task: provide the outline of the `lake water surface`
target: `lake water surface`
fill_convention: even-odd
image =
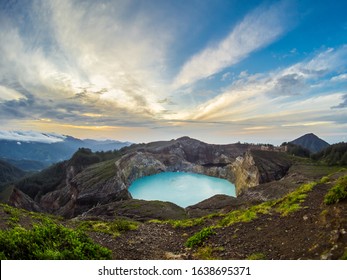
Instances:
[[[199,174],[182,172],[165,172],[140,178],[134,181],[129,188],[129,191],[133,198],[147,200],[151,200],[170,201],[182,207],[186,207],[192,205],[217,194],[224,194],[232,196],[235,196],[235,186],[230,182],[224,179],[217,178]]]

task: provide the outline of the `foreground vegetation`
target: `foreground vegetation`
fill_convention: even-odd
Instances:
[[[47,220],[44,224],[34,224],[31,229],[26,229],[20,226],[16,226],[13,228],[8,230],[0,231],[0,259],[14,259],[18,260],[23,259],[31,260],[36,259],[70,260],[105,259],[111,259],[111,251],[108,249],[94,243],[85,233],[79,230],[73,230]]]
[[[115,237],[126,231],[136,229],[139,223],[123,219],[117,219],[108,222],[104,221],[64,221],[69,225],[64,227],[62,218],[34,212],[31,212],[4,204],[0,204],[0,208],[3,213],[2,221],[6,226],[6,230],[0,230],[0,259],[21,259],[32,260],[36,259],[71,260],[108,259],[112,259],[112,252],[108,249],[94,242],[88,235],[89,232],[105,233]]]

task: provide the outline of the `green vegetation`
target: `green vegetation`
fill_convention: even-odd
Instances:
[[[324,203],[328,205],[337,203],[347,198],[347,176],[343,176],[338,179],[336,185],[335,185],[329,190],[324,199]]]
[[[266,256],[262,253],[254,253],[252,254],[245,259],[249,260],[265,260],[266,258]]]
[[[287,151],[286,152],[291,155],[302,157],[306,157],[306,158],[310,157],[310,151],[307,149],[299,145],[294,144],[289,142],[285,142],[281,144],[281,146],[285,146],[287,147]]]
[[[173,220],[175,219],[164,220],[160,220],[156,219],[148,221],[149,223],[168,224],[172,226],[174,228],[185,228],[201,225],[206,221],[215,217],[220,217],[224,215],[217,213],[213,213],[215,214],[210,214],[199,218],[185,219]]]
[[[24,171],[5,161],[1,160],[0,161],[0,185],[4,183],[10,182],[18,179],[24,176],[25,174],[25,172]]]
[[[347,248],[346,248],[344,253],[340,258],[340,260],[347,260]]]
[[[287,216],[287,215],[300,209],[300,204],[304,201],[307,196],[307,193],[312,190],[312,189],[317,183],[314,182],[310,183],[301,185],[298,189],[292,192],[280,199],[276,201],[276,211],[277,211],[283,215],[281,216]]]
[[[2,206],[4,212],[9,215],[7,222],[7,225],[10,227],[14,227],[19,223],[20,211],[19,209],[12,207],[6,204],[2,204],[1,206]]]
[[[194,255],[197,259],[202,260],[217,260],[217,258],[213,256],[214,252],[221,252],[225,250],[223,247],[213,248],[209,246],[205,246],[197,249],[196,253]]]
[[[60,259],[76,259],[80,260],[93,259],[111,259],[111,251],[95,243],[83,232],[79,230],[76,231],[54,223],[52,222],[45,222],[47,223],[33,225],[32,229],[25,229],[19,226],[14,227],[13,229],[0,231],[0,257],[3,259]]]
[[[86,169],[86,172],[81,172],[78,176],[85,176],[81,179],[85,179],[90,187],[97,183],[102,182],[114,176],[114,160],[120,156],[120,151],[99,152],[93,153],[90,149],[80,148],[72,157],[69,161],[59,162],[40,172],[24,178],[15,184],[16,187],[28,195],[33,199],[38,198],[43,195],[56,189],[60,184],[64,184],[67,176],[67,171],[69,166],[73,166],[76,173],[82,170]]]
[[[184,228],[200,225],[204,222],[204,218],[198,218],[196,219],[192,219],[176,220],[172,220],[172,219],[163,221],[155,219],[156,220],[150,220],[149,223],[167,224],[171,225],[173,228]]]
[[[267,202],[265,202],[258,205],[253,206],[247,209],[241,210],[236,210],[229,213],[225,215],[225,216],[218,224],[218,226],[230,226],[236,223],[243,222],[249,222],[257,218],[259,213],[260,214],[268,214],[275,202],[271,201]]]
[[[318,153],[311,156],[312,159],[321,161],[329,165],[347,165],[347,143],[342,142],[330,146]]]
[[[65,182],[67,165],[67,162],[61,162],[56,164],[55,164],[44,170],[29,177],[25,177],[16,183],[15,186],[33,199],[35,199],[35,197],[39,197],[49,192],[54,190],[61,182]]]
[[[119,236],[122,232],[132,230],[136,230],[138,226],[138,223],[136,222],[124,219],[117,219],[115,220],[110,222],[98,221],[84,221],[79,223],[78,228],[79,229],[84,231],[88,231],[99,232],[109,234],[115,237]]]
[[[214,226],[210,226],[210,227],[203,228],[202,230],[196,233],[187,240],[185,244],[186,246],[187,247],[192,248],[192,247],[201,245],[202,243],[212,235],[216,234],[214,230],[215,228]]]

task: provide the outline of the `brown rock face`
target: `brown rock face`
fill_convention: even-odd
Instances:
[[[278,180],[284,177],[292,164],[291,160],[290,160],[285,153],[256,150],[251,150],[246,152],[243,156],[238,157],[232,165],[232,167],[235,177],[236,194],[239,195],[246,192],[250,189],[264,183],[273,181]]]
[[[9,198],[8,203],[10,205],[19,208],[23,208],[29,211],[42,212],[42,208],[36,203],[27,195],[22,192],[16,188],[13,188],[12,192]]]

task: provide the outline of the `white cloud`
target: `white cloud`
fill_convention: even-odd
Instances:
[[[347,73],[343,73],[345,74],[341,74],[333,77],[331,79],[332,82],[340,82],[347,81]]]
[[[7,100],[5,101],[12,100],[17,100],[24,97],[23,96],[23,95],[18,92],[17,91],[7,87],[0,85],[0,101],[2,101]]]
[[[6,131],[0,130],[0,139],[19,141],[28,142],[37,142],[48,143],[63,142],[66,137],[64,136],[52,133],[41,133],[33,131]]]
[[[214,46],[208,47],[192,57],[190,60],[185,63],[175,79],[173,86],[177,88],[184,85],[191,84],[201,79],[206,78],[220,71],[225,68],[235,64],[245,58],[251,53],[270,44],[281,36],[287,29],[288,22],[286,8],[288,8],[285,2],[282,1],[267,8],[261,7],[255,10],[246,16],[230,33],[226,38]]]

